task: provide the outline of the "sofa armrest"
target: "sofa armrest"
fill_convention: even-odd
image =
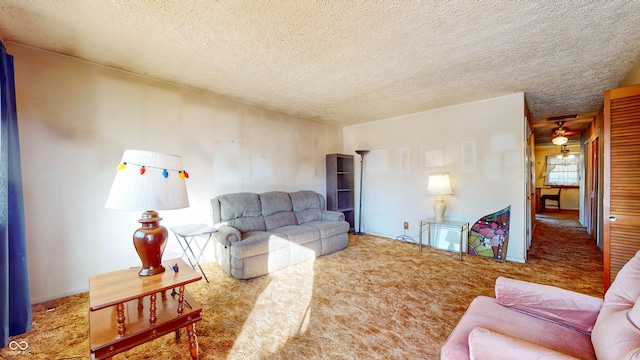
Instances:
[[[325,221],[344,221],[345,217],[343,213],[338,211],[323,210],[322,213],[322,220]]]
[[[242,239],[241,232],[237,229],[233,227],[226,225],[220,224],[215,225],[218,231],[215,234],[215,239],[219,242],[226,246],[230,246],[232,243],[240,241]]]
[[[499,277],[496,281],[495,285],[496,301],[500,304],[514,310],[568,327],[589,335],[592,330],[603,303],[602,299],[595,297],[552,286]]]
[[[469,347],[469,358],[474,359],[481,360],[485,359],[490,360],[508,360],[512,359],[527,360],[549,359],[550,360],[568,360],[576,358],[545,347],[506,335],[498,333],[479,327],[475,327],[470,333],[468,337]]]

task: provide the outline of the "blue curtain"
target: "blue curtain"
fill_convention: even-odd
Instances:
[[[28,271],[22,182],[16,107],[13,56],[8,54],[4,45],[0,42],[1,49],[0,60],[0,335],[1,347],[5,347],[8,343],[9,336],[21,334],[30,329],[32,324]]]

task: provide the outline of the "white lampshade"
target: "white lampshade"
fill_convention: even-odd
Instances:
[[[138,210],[165,210],[187,208],[189,204],[185,182],[185,178],[189,174],[183,169],[180,156],[147,151],[133,150],[125,150],[106,203],[105,207],[113,209]]]
[[[568,138],[564,136],[560,135],[561,136],[557,136],[552,139],[552,143],[559,146],[562,145],[566,144],[568,142]]]
[[[449,173],[444,174],[435,174],[429,175],[427,189],[427,194],[432,195],[449,195],[453,194],[450,183]]]

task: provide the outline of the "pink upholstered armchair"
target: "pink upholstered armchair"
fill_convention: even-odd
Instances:
[[[560,288],[499,277],[495,285],[496,298],[480,296],[473,300],[469,307],[441,349],[441,359],[520,359],[599,359],[603,360],[640,359],[640,250],[621,270],[605,295],[604,300]]]

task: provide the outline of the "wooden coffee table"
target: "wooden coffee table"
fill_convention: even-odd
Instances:
[[[185,285],[202,279],[201,275],[181,259],[175,259],[162,262],[166,272],[151,276],[138,276],[139,267],[97,275],[90,278],[89,290],[90,322],[90,345],[92,359],[110,359],[114,355],[175,331],[178,339],[180,329],[185,327],[189,338],[189,348],[192,359],[198,360],[198,346],[194,323],[201,320],[201,307],[185,289]],[[178,272],[172,271],[172,264],[178,264]]]

